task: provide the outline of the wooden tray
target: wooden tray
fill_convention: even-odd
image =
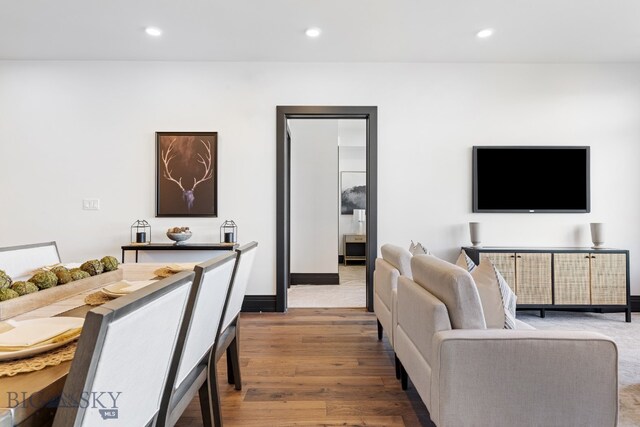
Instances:
[[[95,288],[101,287],[106,284],[122,280],[123,276],[123,272],[120,267],[118,270],[107,272],[102,274],[60,285],[6,301],[0,302],[0,320],[4,320],[30,311]]]

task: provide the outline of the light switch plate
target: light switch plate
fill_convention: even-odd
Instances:
[[[100,200],[98,199],[83,199],[83,210],[99,210],[100,208]]]

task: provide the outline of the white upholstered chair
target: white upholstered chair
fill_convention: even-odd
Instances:
[[[230,252],[195,266],[196,277],[188,302],[164,391],[157,422],[158,427],[173,426],[196,394],[199,395],[204,426],[211,426],[213,422],[213,414],[212,405],[219,405],[217,389],[216,369],[208,369],[211,350],[219,334],[224,307],[228,300],[229,290],[233,282],[233,274],[236,267],[237,256],[236,252]]]
[[[249,281],[257,250],[258,243],[254,241],[243,246],[237,249],[238,257],[237,265],[228,301],[224,309],[223,320],[218,340],[215,346],[216,350],[212,356],[214,358],[210,365],[211,370],[215,369],[215,364],[226,351],[227,357],[227,363],[228,383],[235,385],[236,390],[240,390],[242,386],[239,357],[240,353],[240,348],[239,344],[240,340],[239,329],[240,313]],[[216,427],[222,425],[221,415],[219,411],[216,414],[216,408],[214,405],[214,418]]]
[[[60,263],[60,259],[56,243],[54,242],[41,243],[1,248],[0,249],[0,266],[9,276],[16,280],[30,276],[34,270],[44,266]]]
[[[183,272],[169,278],[163,279],[136,292],[111,301],[88,312],[53,425],[54,427],[101,426],[146,426],[154,424],[160,405],[160,400],[177,339],[180,326],[194,278],[194,272]]]

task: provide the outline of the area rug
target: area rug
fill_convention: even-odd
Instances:
[[[552,312],[547,311],[545,318],[541,318],[534,312],[517,312],[517,318],[538,329],[594,331],[609,336],[615,341],[618,347],[619,355],[619,427],[635,427],[640,426],[640,313],[632,313],[632,323],[625,323],[624,318],[624,313],[611,313],[607,314],[587,313]]]
[[[305,284],[290,286],[288,294],[288,308],[357,308],[366,306],[366,288],[365,284],[366,270],[364,266],[346,266],[340,265],[339,270],[340,284],[332,285],[305,285]]]

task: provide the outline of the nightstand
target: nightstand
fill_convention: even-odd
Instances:
[[[349,234],[345,234],[343,242],[343,262],[346,267],[348,261],[352,261],[356,260],[361,261],[366,261],[366,235]]]

